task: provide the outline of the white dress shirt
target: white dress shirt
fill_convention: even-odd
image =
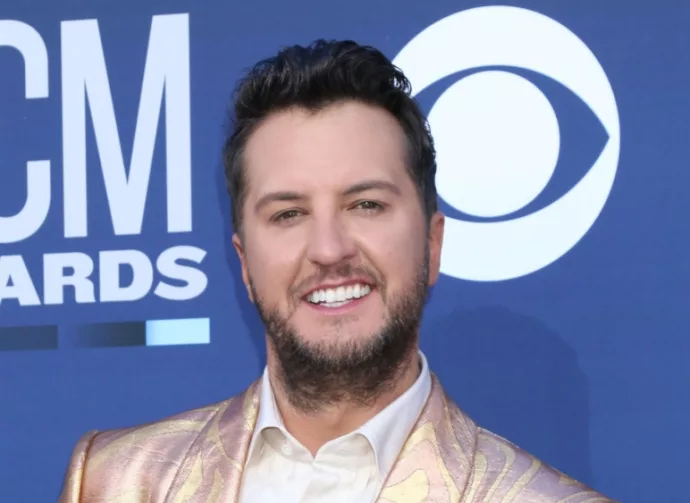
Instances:
[[[369,503],[374,501],[428,398],[431,387],[431,380],[426,359],[420,351],[422,368],[419,377],[410,388],[378,414],[357,430],[324,444],[314,456],[287,431],[277,407],[269,378],[268,367],[264,371],[257,422],[250,444],[238,503],[324,503]]]

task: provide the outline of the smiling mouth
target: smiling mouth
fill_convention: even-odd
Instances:
[[[316,290],[307,295],[305,299],[311,304],[329,308],[335,308],[343,306],[365,297],[371,293],[372,289],[370,285],[360,283],[350,285]]]

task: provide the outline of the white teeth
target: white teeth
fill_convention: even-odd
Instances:
[[[339,307],[348,303],[350,301],[345,301],[339,302],[335,301],[337,302],[329,303],[325,303],[321,305],[325,305],[323,306],[331,308]]]
[[[353,299],[357,299],[365,296],[371,292],[371,286],[363,284],[356,284],[354,285],[342,286],[335,288],[331,288],[313,291],[307,298],[308,301],[315,304],[322,304],[327,307],[338,307],[345,304]]]

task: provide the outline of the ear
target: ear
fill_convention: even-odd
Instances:
[[[443,241],[445,218],[441,212],[436,212],[431,218],[429,226],[429,275],[428,282],[429,286],[433,285],[437,282],[440,272],[441,253]]]
[[[247,290],[249,299],[253,304],[254,300],[253,295],[250,286],[249,276],[246,258],[243,244],[241,238],[236,232],[232,237],[232,242],[235,249],[238,255],[239,260],[241,265],[242,279],[244,283]]]

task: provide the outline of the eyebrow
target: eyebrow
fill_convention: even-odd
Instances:
[[[265,206],[271,203],[281,201],[297,201],[306,199],[306,195],[297,192],[283,191],[275,192],[269,193],[261,197],[257,202],[255,206],[255,210],[257,213]]]
[[[381,180],[366,180],[350,186],[343,191],[343,195],[349,196],[372,190],[382,190],[390,192],[396,195],[401,195],[400,189],[394,184],[390,182]],[[292,191],[279,191],[266,194],[259,199],[255,205],[255,211],[258,212],[267,205],[274,202],[290,202],[303,200],[307,198],[306,194]]]
[[[352,195],[372,190],[381,190],[390,192],[396,195],[400,195],[401,193],[399,187],[390,182],[381,180],[368,180],[353,185],[349,187],[344,191],[344,195]]]

